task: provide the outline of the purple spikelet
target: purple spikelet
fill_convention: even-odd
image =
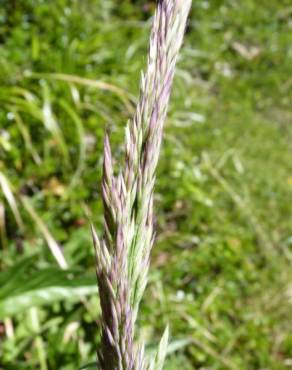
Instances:
[[[102,193],[105,222],[105,236],[100,242],[93,227],[92,232],[96,254],[97,276],[102,314],[102,328],[101,347],[98,353],[99,368],[103,370],[158,370],[162,369],[167,343],[167,331],[163,338],[156,356],[150,363],[145,359],[143,346],[134,346],[134,327],[137,317],[140,302],[146,286],[149,267],[150,255],[154,240],[153,199],[155,176],[163,133],[163,127],[166,116],[177,57],[182,43],[187,19],[192,0],[159,0],[154,18],[150,41],[147,69],[141,78],[140,95],[135,114],[126,127],[125,150],[125,161],[118,176],[114,176],[112,155],[108,135],[105,136]]]

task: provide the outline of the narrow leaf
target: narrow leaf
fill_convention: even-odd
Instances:
[[[63,269],[67,269],[68,265],[65,259],[60,247],[53,237],[45,224],[39,216],[28,199],[27,197],[21,197],[22,202],[26,210],[30,215],[37,225],[42,234],[47,242],[48,246],[57,262],[59,266]]]

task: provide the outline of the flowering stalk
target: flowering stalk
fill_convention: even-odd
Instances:
[[[99,365],[102,370],[162,370],[167,344],[167,330],[161,341],[156,357],[149,364],[145,359],[143,347],[134,346],[134,327],[138,313],[139,305],[147,283],[150,255],[154,240],[153,213],[153,195],[156,171],[169,99],[175,70],[176,61],[183,39],[187,18],[192,0],[159,0],[153,22],[146,74],[142,73],[140,95],[135,114],[126,127],[125,152],[125,162],[119,174],[114,176],[112,155],[108,136],[105,137],[102,191],[105,219],[105,237],[100,241],[93,227],[92,231],[96,253],[97,275],[102,313],[102,329],[101,348],[98,353]]]

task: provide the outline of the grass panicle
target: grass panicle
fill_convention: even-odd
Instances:
[[[191,4],[190,0],[163,0],[158,1],[151,34],[147,70],[141,77],[140,95],[135,114],[126,127],[125,152],[125,162],[118,176],[114,176],[113,161],[109,139],[106,134],[104,145],[104,157],[102,191],[105,217],[105,237],[100,242],[94,230],[93,235],[96,252],[98,282],[102,312],[102,340],[101,349],[98,354],[100,365],[103,370],[134,370],[150,369],[157,370],[162,368],[167,346],[168,330],[165,332],[156,357],[149,366],[144,355],[143,346],[137,348],[134,344],[134,328],[138,313],[139,305],[147,283],[150,255],[154,240],[153,213],[153,195],[156,171],[169,99],[178,55],[183,39],[187,18]]]

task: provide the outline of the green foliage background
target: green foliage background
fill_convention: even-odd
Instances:
[[[285,370],[292,366],[292,287],[291,278],[292,242],[291,203],[292,187],[291,71],[292,59],[292,14],[290,1],[194,0],[184,48],[178,66],[156,186],[157,240],[153,253],[151,275],[140,318],[140,336],[151,346],[160,336],[166,324],[170,323],[172,338],[166,370],[182,369],[239,370],[254,369]],[[34,369],[74,370],[95,359],[95,351],[99,341],[98,319],[99,307],[94,275],[94,259],[86,213],[90,213],[98,230],[102,231],[102,208],[100,196],[101,165],[104,128],[110,130],[116,157],[122,156],[122,144],[125,124],[131,115],[138,91],[140,70],[144,67],[153,2],[121,0],[0,0],[0,254],[0,368],[5,370]],[[60,245],[70,270],[62,272],[52,253]]]

